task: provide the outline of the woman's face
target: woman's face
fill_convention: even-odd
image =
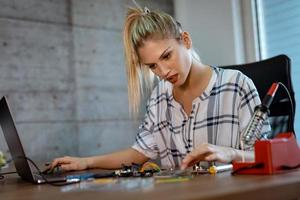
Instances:
[[[181,40],[175,39],[151,39],[144,41],[143,45],[138,50],[139,58],[142,64],[151,69],[154,74],[158,76],[162,79],[167,80],[175,86],[180,86],[184,84],[191,68],[192,60],[190,49],[191,43],[189,35],[187,32],[183,32]]]

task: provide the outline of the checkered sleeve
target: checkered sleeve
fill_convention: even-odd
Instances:
[[[152,98],[151,97],[147,104],[145,116],[143,121],[139,127],[138,132],[136,136],[136,140],[132,147],[134,149],[143,154],[147,157],[151,159],[156,159],[158,155],[158,148],[154,138],[153,132],[154,122],[153,117],[154,119],[154,114],[150,107]]]
[[[261,104],[261,99],[260,101],[259,95],[255,86],[251,79],[246,76],[242,79],[241,91],[240,93],[241,97],[239,107],[239,119],[240,135],[241,135],[248,125],[254,113],[255,107]],[[264,123],[262,130],[262,134],[270,131],[270,125],[268,120],[267,119]],[[244,146],[245,150],[253,150],[253,146]]]

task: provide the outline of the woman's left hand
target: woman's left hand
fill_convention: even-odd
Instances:
[[[236,155],[237,152],[233,148],[227,147],[218,146],[210,144],[203,144],[197,147],[183,159],[181,166],[181,169],[186,169],[186,168],[194,165],[200,161],[217,161],[219,162],[228,163],[235,159]]]

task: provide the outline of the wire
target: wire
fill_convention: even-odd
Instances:
[[[242,172],[240,171],[244,171],[250,169],[263,168],[264,166],[264,164],[262,163],[254,163],[256,164],[246,166],[244,167],[239,168],[236,170],[232,171],[231,175],[232,174],[233,175],[237,175],[235,174]]]
[[[8,172],[0,173],[0,180],[4,179],[5,178],[4,175],[13,174],[18,172],[14,171],[12,172]],[[6,161],[6,165],[13,161],[11,158],[10,160],[8,160]],[[1,168],[0,167],[0,169],[1,169]]]
[[[42,177],[45,182],[46,183],[53,186],[63,186],[73,184],[78,182],[63,182],[59,183],[61,182],[53,183],[55,182],[50,182],[47,178],[38,167],[34,162],[34,161],[27,157],[22,157],[24,158],[29,161],[30,161],[30,162],[35,168],[38,172],[38,174]]]
[[[290,166],[282,165],[280,168],[280,169],[285,170],[289,170],[296,169],[300,167],[300,164],[298,164],[294,166]]]
[[[291,130],[294,134],[295,133],[293,124],[294,122],[294,112],[295,114],[294,105],[292,99],[292,98],[289,91],[285,85],[281,82],[278,82],[278,84],[284,88],[284,90],[288,96],[289,101],[291,106],[290,113],[290,117],[291,119],[289,121],[289,126],[290,132]]]
[[[50,182],[47,178],[35,163],[33,160],[25,156],[19,156],[12,158],[10,161],[17,159],[25,159],[29,161],[34,167],[45,182],[47,184],[54,186],[61,186],[68,185],[76,183],[79,183],[77,182],[59,182],[53,183],[55,182]],[[0,173],[0,180],[3,180],[5,178],[4,175],[18,173],[16,172],[6,172],[4,173]]]
[[[18,172],[15,171],[11,171],[13,172],[8,172],[0,173],[0,180],[4,179],[5,178],[4,175],[13,174]]]

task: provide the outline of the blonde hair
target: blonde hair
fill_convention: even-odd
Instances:
[[[154,38],[158,39],[173,38],[180,38],[182,31],[180,24],[176,22],[174,18],[166,13],[159,11],[151,11],[147,8],[143,9],[139,8],[129,8],[124,25],[123,34],[123,39],[124,45],[126,66],[128,85],[128,95],[130,110],[132,115],[136,116],[138,115],[140,106],[141,99],[143,95],[143,87],[147,91],[151,91],[153,87],[153,80],[150,69],[142,66],[142,64],[139,59],[137,49],[142,46],[144,41],[148,39]]]

